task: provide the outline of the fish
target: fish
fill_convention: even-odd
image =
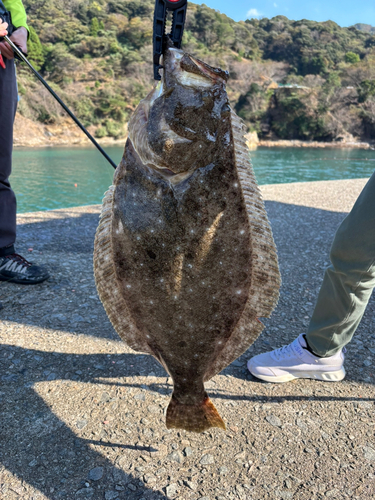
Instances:
[[[166,427],[202,433],[211,427],[226,428],[225,424],[206,392],[204,384],[247,350],[265,327],[259,318],[269,317],[278,301],[280,282],[277,252],[261,194],[256,182],[244,136],[247,129],[231,108],[226,90],[229,72],[211,66],[169,44],[163,53],[163,78],[139,104],[130,120],[123,157],[115,172],[113,182],[105,195],[94,244],[94,271],[97,290],[111,323],[122,340],[134,350],[154,356],[173,379],[173,391],[166,414]]]

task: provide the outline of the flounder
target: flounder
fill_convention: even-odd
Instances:
[[[251,166],[242,123],[230,107],[226,91],[227,72],[212,67],[182,51],[169,46],[165,51],[163,61],[163,79],[139,105],[129,123],[129,133],[122,160],[115,173],[113,183],[104,197],[100,223],[95,237],[94,266],[97,289],[107,314],[118,334],[132,349],[153,355],[173,378],[174,387],[166,418],[167,427],[199,432],[214,426],[225,428],[224,422],[207,395],[203,384],[240,356],[253,342],[264,328],[258,317],[269,317],[278,300],[280,281],[276,249],[264,206]]]

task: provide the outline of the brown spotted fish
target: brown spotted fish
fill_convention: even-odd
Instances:
[[[139,105],[129,124],[129,135],[122,160],[114,175],[114,182],[104,197],[100,223],[96,233],[94,257],[95,278],[99,295],[111,322],[119,335],[132,349],[153,355],[173,378],[174,387],[166,418],[167,427],[199,432],[215,426],[226,429],[224,423],[207,395],[204,384],[244,352],[255,340],[264,327],[258,317],[269,317],[277,302],[280,282],[276,250],[263,202],[255,180],[244,138],[244,130],[240,120],[230,108],[226,91],[227,72],[211,67],[178,49],[169,47],[165,50],[163,79]]]

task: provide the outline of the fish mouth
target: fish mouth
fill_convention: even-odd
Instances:
[[[229,73],[219,68],[214,68],[179,49],[174,46],[172,41],[168,39],[162,55],[163,77],[162,76],[163,87],[169,88],[172,80],[176,79],[179,84],[191,87],[204,88],[212,87],[216,84],[225,85],[229,77]]]

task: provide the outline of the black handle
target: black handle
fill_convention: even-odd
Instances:
[[[182,39],[186,14],[187,4],[187,0],[156,0],[155,3],[154,19],[153,34],[153,49],[154,79],[157,80],[162,80],[159,71],[162,67],[160,64],[160,58],[163,52],[165,37],[169,36],[176,48],[181,48]],[[167,36],[165,32],[167,13],[168,9],[173,12],[171,33]]]
[[[160,61],[160,57],[163,51],[163,39],[165,35],[165,26],[167,11],[167,6],[165,0],[156,0],[155,5],[154,17],[153,36],[153,52],[154,74],[154,80],[161,80],[161,77],[159,73],[159,69],[161,68],[159,61]]]

